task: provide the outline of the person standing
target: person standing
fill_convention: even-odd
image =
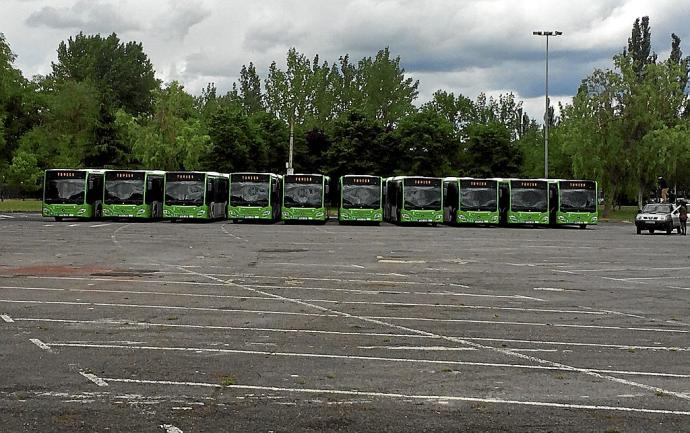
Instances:
[[[659,176],[658,179],[658,189],[660,190],[661,202],[662,203],[667,203],[668,201],[668,192],[669,190],[668,185],[665,179],[661,176]]]
[[[680,206],[679,212],[679,216],[681,232],[682,235],[686,235],[686,225],[688,217],[687,209],[686,204],[685,202],[682,202]]]

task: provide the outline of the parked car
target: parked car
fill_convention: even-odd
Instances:
[[[642,230],[649,230],[650,233],[654,233],[656,230],[665,231],[668,235],[676,228],[677,233],[681,233],[679,213],[679,207],[669,203],[650,203],[645,205],[643,209],[638,213],[635,219],[637,234],[641,234]]]

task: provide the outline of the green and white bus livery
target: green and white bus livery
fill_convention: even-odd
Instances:
[[[214,172],[167,172],[165,176],[165,193],[163,207],[163,217],[170,220],[187,219],[201,219],[205,220],[222,219],[226,218],[228,195],[228,175]]]
[[[507,224],[518,224],[549,225],[549,189],[547,180],[524,180],[512,179],[508,180],[509,196],[509,205],[507,209]]]
[[[382,178],[378,176],[360,175],[346,175],[339,178],[339,200],[338,217],[339,223],[352,222],[369,222],[380,223],[383,219],[383,187]]]
[[[399,176],[386,179],[386,201],[385,216],[387,221],[398,223],[430,223],[434,225],[443,222],[444,207],[443,203],[442,178],[411,176]]]
[[[104,171],[92,169],[51,169],[45,171],[44,178],[42,213],[43,217],[54,217],[57,222],[66,217],[71,218],[99,218],[102,214],[103,180]]]
[[[230,178],[230,195],[228,207],[228,218],[235,222],[243,220],[276,221],[280,218],[280,185],[281,177],[271,173],[231,173]]]
[[[139,170],[106,170],[105,175],[103,203],[103,218],[112,218],[160,219],[163,215],[164,171]]]
[[[593,225],[598,223],[597,203],[598,191],[598,186],[596,182],[591,180],[552,180],[550,183],[550,205],[551,219],[550,221],[552,225],[577,225],[583,229],[588,225]]]
[[[451,207],[448,214],[449,222],[459,224],[499,224],[500,220],[498,180],[492,179],[455,178],[449,178],[451,182],[443,181],[447,183],[447,194],[448,202],[444,202],[447,208]]]
[[[329,177],[319,174],[295,174],[283,176],[283,186],[281,218],[284,222],[303,221],[315,221],[326,222],[328,218],[326,206],[326,199],[329,193],[329,185],[330,181]]]

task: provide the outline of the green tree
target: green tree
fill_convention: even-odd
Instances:
[[[393,132],[399,144],[398,150],[394,155],[399,158],[398,168],[399,174],[409,174],[431,176],[440,176],[457,175],[457,163],[459,155],[459,146],[454,133],[453,125],[442,116],[430,110],[423,110],[400,119],[398,127]]]
[[[506,126],[498,122],[491,122],[487,124],[477,123],[469,125],[467,129],[468,139],[464,146],[463,153],[463,174],[475,177],[515,177],[519,172],[522,159],[522,155],[519,148],[511,142],[510,132]]]

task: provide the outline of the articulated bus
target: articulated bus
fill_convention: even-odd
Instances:
[[[434,225],[443,222],[444,209],[443,204],[443,187],[441,178],[410,176],[399,176],[386,179],[386,202],[384,218],[388,221],[396,223],[430,223]]]
[[[103,203],[103,217],[112,218],[159,219],[163,217],[163,201],[165,172],[150,170],[106,170],[105,175]]]
[[[65,217],[74,218],[100,218],[102,214],[102,207],[104,171],[91,169],[51,169],[45,171],[44,180],[42,213],[43,217],[54,217],[57,222]]]
[[[547,180],[541,180],[537,179],[533,180],[507,179],[509,195],[509,202],[506,218],[508,224],[521,224],[548,225],[550,221],[549,210],[549,188]]]
[[[228,207],[228,218],[236,222],[243,220],[276,221],[280,218],[280,208],[281,204],[280,197],[281,176],[270,173],[231,173],[230,178],[230,195]]]
[[[294,174],[290,175],[285,175],[283,179],[283,188],[281,218],[284,222],[301,221],[320,221],[325,223],[328,218],[326,204],[329,191],[330,177],[319,174]]]
[[[444,217],[445,222],[460,224],[500,224],[500,218],[499,195],[500,195],[499,180],[493,179],[456,178],[444,178],[444,203],[446,211]]]
[[[339,200],[338,217],[339,223],[350,222],[371,222],[380,223],[383,219],[383,185],[382,178],[378,176],[360,175],[346,175],[339,178]]]
[[[553,225],[577,225],[583,229],[588,225],[593,224],[597,224],[598,220],[597,208],[598,186],[595,181],[587,180],[549,180],[550,194],[550,223]]]
[[[226,218],[228,198],[229,194],[228,187],[229,175],[213,172],[165,172],[165,192],[163,206],[163,217],[170,220],[187,219],[200,219],[209,220]]]

